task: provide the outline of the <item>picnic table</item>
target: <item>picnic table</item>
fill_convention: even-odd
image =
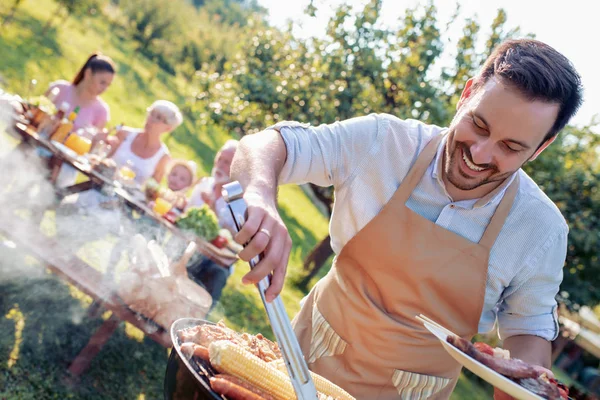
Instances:
[[[105,185],[111,186],[116,197],[130,208],[141,213],[156,222],[176,236],[186,241],[195,240],[199,253],[226,267],[238,260],[234,249],[227,247],[222,249],[215,246],[203,238],[190,235],[156,213],[142,200],[130,192],[117,181],[108,178],[95,170],[85,157],[75,157],[56,148],[50,140],[39,135],[33,127],[22,122],[16,122],[15,129],[21,136],[24,143],[45,148],[53,154],[50,164],[51,169],[50,180],[54,183],[62,165],[66,162],[89,179],[62,189],[56,189],[60,197],[71,194],[80,193],[90,190],[99,190]]]
[[[111,316],[96,330],[86,345],[74,359],[67,370],[76,377],[87,368],[93,358],[116,330],[121,321],[129,322],[141,330],[151,338],[163,346],[168,347],[172,346],[168,326],[162,326],[133,310],[116,294],[114,286],[104,278],[102,273],[78,257],[56,240],[42,233],[39,228],[39,221],[23,219],[10,210],[0,210],[0,217],[3,222],[0,226],[0,232],[39,260],[50,270],[58,276],[77,287],[92,298],[94,302],[90,310],[101,308],[112,312]],[[48,165],[50,169],[50,180],[54,182],[62,165],[66,163],[87,177],[86,181],[61,189],[55,189],[59,197],[91,190],[99,190],[108,185],[118,200],[132,211],[142,214],[173,234],[187,242],[194,241],[198,252],[225,267],[231,266],[237,259],[235,251],[229,248],[218,248],[202,238],[190,235],[155,213],[144,201],[117,182],[97,172],[86,158],[70,154],[61,150],[48,139],[38,134],[35,129],[24,121],[17,121],[13,127],[23,140],[14,151],[24,150],[28,147],[43,148],[52,154]]]

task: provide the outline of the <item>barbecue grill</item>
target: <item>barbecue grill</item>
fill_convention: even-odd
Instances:
[[[183,329],[205,324],[212,324],[211,322],[190,318],[184,318],[174,322],[171,327],[171,337],[173,346],[168,363],[165,379],[165,399],[169,400],[192,399],[226,399],[211,389],[209,378],[215,375],[216,371],[206,361],[193,357],[189,360],[181,351],[181,344],[178,337],[177,332]],[[279,346],[298,400],[317,400],[317,394],[310,373],[280,296],[278,296],[270,303],[266,301],[265,292],[270,284],[270,275],[259,282],[257,286],[277,342]],[[243,198],[243,189],[237,181],[223,186],[223,197],[227,203],[238,232],[245,222],[247,208]],[[249,262],[251,269],[260,261],[261,257],[257,256]]]

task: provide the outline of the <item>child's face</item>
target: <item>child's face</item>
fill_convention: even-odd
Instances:
[[[192,175],[188,169],[181,165],[177,165],[173,167],[167,177],[168,185],[169,189],[174,191],[178,191],[184,189],[188,187],[192,184]]]

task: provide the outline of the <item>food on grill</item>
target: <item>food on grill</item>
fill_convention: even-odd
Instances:
[[[209,346],[210,362],[213,367],[220,372],[230,374],[243,379],[265,391],[277,399],[285,400],[295,398],[295,393],[291,381],[285,374],[270,366],[263,360],[250,353],[240,346],[226,340],[213,341]]]
[[[253,335],[246,333],[239,333],[225,326],[222,321],[217,324],[205,324],[183,329],[177,332],[181,351],[185,357],[194,363],[194,359],[204,360],[208,369],[216,370],[219,374],[209,377],[211,388],[216,392],[225,396],[231,400],[255,400],[259,399],[270,400],[290,400],[296,398],[295,392],[279,348],[277,344],[259,334]],[[311,372],[312,379],[318,392],[318,400],[355,400],[352,396],[340,388],[319,375]]]
[[[260,334],[254,335],[246,333],[239,333],[229,328],[221,321],[215,325],[206,324],[189,328],[179,331],[179,339],[184,343],[189,341],[208,348],[209,344],[215,341],[222,340],[227,340],[242,347],[254,355],[266,362],[281,358],[281,352],[278,345]]]
[[[474,359],[504,376],[512,380],[534,393],[550,400],[555,400],[568,399],[568,391],[565,386],[554,379],[548,377],[544,371],[535,366],[514,358],[503,358],[504,353],[498,352],[498,357],[491,347],[484,344],[474,344],[460,337],[449,335],[447,338],[447,342]]]
[[[266,398],[260,395],[249,389],[243,386],[237,384],[227,379],[217,376],[210,378],[210,384],[213,390],[218,393],[227,397],[232,400],[262,400]]]
[[[328,380],[317,374],[316,374],[311,371],[310,373],[314,383],[315,387],[318,392],[339,400],[349,400],[354,399],[351,395],[341,388]],[[279,370],[287,374],[287,370],[285,364],[283,360],[276,360],[270,363],[270,364]]]
[[[188,359],[192,357],[197,357],[206,361],[210,361],[208,349],[205,347],[192,342],[188,342],[181,345],[181,350]]]
[[[249,383],[244,380],[228,374],[218,374],[210,379],[212,388],[220,394],[228,395],[233,400],[244,397],[241,396],[246,396],[246,398],[254,399],[243,391],[245,391],[251,392],[254,396],[258,396],[259,399],[270,400],[276,400],[275,398],[264,391]],[[229,395],[220,391],[220,390],[229,390]],[[220,380],[215,382],[213,385],[213,380],[217,380],[216,379]],[[216,386],[220,387],[221,389],[214,388]],[[245,390],[239,390],[238,387]]]

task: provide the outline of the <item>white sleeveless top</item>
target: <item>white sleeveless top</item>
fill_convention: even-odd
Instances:
[[[141,131],[135,130],[123,130],[127,132],[127,135],[112,157],[119,168],[127,164],[128,159],[134,164],[132,168],[136,175],[135,178],[135,183],[142,184],[153,175],[157,165],[163,156],[169,153],[167,146],[163,143],[161,144],[161,148],[152,156],[148,158],[143,158],[133,153],[131,146],[134,140]]]

